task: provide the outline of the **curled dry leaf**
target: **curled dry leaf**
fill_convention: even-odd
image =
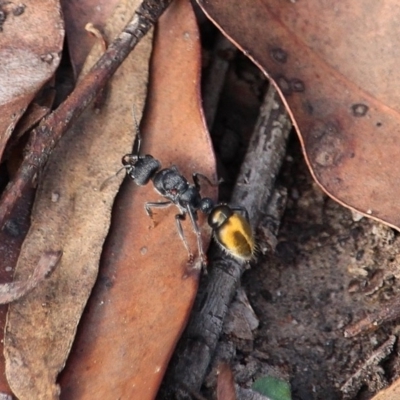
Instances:
[[[53,75],[60,61],[64,35],[63,23],[58,0],[26,0],[23,4],[15,2],[0,2],[0,13],[3,17],[0,27],[0,160],[6,144],[17,122],[35,95],[40,89]]]
[[[400,12],[396,0],[390,0],[373,9],[370,3],[345,1],[339,3],[269,0],[247,1],[235,0],[228,3],[215,0],[197,0],[204,11],[274,82],[287,105],[300,137],[308,164],[315,179],[328,194],[341,203],[366,215],[385,222],[396,228],[400,229],[400,203],[392,200],[400,197],[398,179],[400,168],[400,149],[397,144],[400,133],[400,101],[398,88],[400,79],[398,44],[396,33]]]
[[[92,23],[89,23],[85,25],[85,30],[92,35],[98,40],[101,42],[101,46],[104,52],[107,48],[107,43],[105,39],[103,34],[100,31],[100,30],[95,27]]]
[[[47,278],[54,269],[61,257],[62,253],[61,251],[48,251],[41,256],[37,264],[31,277],[23,281],[16,281],[9,283],[0,284],[0,304],[5,304],[17,300],[26,295],[36,287],[43,279]]]
[[[197,288],[199,271],[187,262],[187,253],[179,237],[175,224],[176,206],[158,210],[152,222],[143,210],[145,201],[164,201],[154,190],[151,183],[139,188],[129,178],[122,186],[114,207],[112,226],[104,251],[98,279],[81,322],[73,349],[60,379],[63,399],[123,398],[130,399],[149,399],[155,397],[171,354],[188,318]],[[150,154],[160,160],[163,167],[177,166],[184,176],[190,179],[192,173],[198,171],[214,179],[214,160],[209,139],[201,109],[200,92],[200,49],[199,36],[193,11],[188,0],[179,0],[172,3],[160,20],[156,34],[150,70],[149,92],[144,119],[142,124],[143,154]],[[196,237],[187,220],[183,228],[191,249],[196,250]],[[204,229],[204,247],[210,234],[202,218],[199,222]],[[202,195],[215,196],[215,188],[209,188],[205,186]]]
[[[119,2],[118,0],[84,0],[77,1],[61,0],[61,5],[65,19],[65,26],[70,59],[76,78],[81,72],[87,56],[91,49],[98,39],[87,32],[85,28],[88,23],[101,32],[105,25],[107,20],[112,13],[114,9]]]
[[[8,221],[0,232],[0,282],[13,282],[14,268],[16,264],[23,241],[28,231],[30,224],[30,213],[34,199],[34,192],[32,188],[27,188],[22,195],[22,200],[12,212]],[[3,354],[3,340],[0,343],[0,391],[4,393],[11,393],[5,374],[5,362]],[[0,305],[0,331],[4,332],[8,308],[8,304]]]
[[[13,304],[9,310],[5,340],[6,373],[8,381],[15,395],[20,399],[58,399],[59,389],[55,379],[65,364],[82,312],[97,276],[99,260],[103,243],[108,230],[112,204],[121,179],[115,179],[115,184],[105,192],[99,192],[100,184],[119,168],[121,155],[130,150],[133,137],[132,105],[136,103],[136,109],[140,110],[144,101],[151,47],[151,37],[147,37],[137,46],[137,50],[128,57],[109,84],[107,100],[99,111],[91,107],[82,116],[74,128],[67,132],[49,159],[36,195],[31,228],[23,245],[16,270],[16,280],[28,276],[36,259],[49,247],[63,248],[63,258],[52,276],[17,304]],[[111,40],[118,33],[133,15],[138,2],[122,2],[116,15],[105,31]],[[87,62],[91,64],[101,55],[99,51]]]

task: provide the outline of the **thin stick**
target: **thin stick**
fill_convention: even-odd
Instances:
[[[172,0],[145,0],[136,11],[132,19],[99,59],[82,81],[78,83],[75,89],[71,94],[55,111],[45,118],[41,123],[32,133],[28,147],[29,151],[22,164],[14,180],[7,185],[0,202],[0,230],[4,225],[8,216],[21,196],[25,187],[29,185],[35,186],[37,176],[43,168],[51,152],[64,133],[96,97],[123,61],[155,23],[168,6]]]
[[[400,297],[395,297],[394,299],[386,304],[376,312],[368,314],[367,316],[353,324],[346,326],[344,332],[344,336],[348,338],[354,337],[358,335],[368,333],[376,330],[380,328],[382,324],[389,322],[400,317]]]
[[[245,266],[237,261],[226,256],[220,248],[214,245],[210,250],[210,262],[208,279],[201,283],[199,292],[196,299],[191,319],[174,355],[168,371],[162,390],[171,390],[174,386],[179,387],[182,381],[193,392],[199,391],[218,342],[227,310],[238,286]],[[262,212],[263,204],[267,203],[273,190],[275,181],[286,152],[286,144],[291,128],[291,123],[285,109],[275,89],[271,85],[262,105],[258,121],[231,201],[232,205],[239,205],[247,208],[253,226],[257,225]]]

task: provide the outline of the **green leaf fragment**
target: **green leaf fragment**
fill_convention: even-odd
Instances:
[[[291,400],[291,395],[290,386],[287,382],[270,376],[266,376],[258,379],[253,383],[252,388],[255,391],[263,395],[268,397],[272,400]]]

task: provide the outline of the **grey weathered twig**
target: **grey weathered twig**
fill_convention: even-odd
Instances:
[[[229,305],[239,284],[241,276],[245,266],[238,262],[226,256],[219,247],[213,245],[210,251],[211,255],[210,271],[206,281],[201,284],[192,315],[187,328],[179,344],[167,374],[165,387],[179,386],[181,381],[192,391],[197,392],[201,386],[221,333],[224,319]],[[286,152],[286,144],[291,128],[291,124],[286,111],[275,89],[271,85],[265,97],[250,145],[233,194],[231,203],[243,206],[248,210],[254,229],[258,224],[262,211],[263,206],[271,196],[276,178]]]
[[[353,398],[364,384],[368,386],[375,386],[369,388],[373,390],[380,390],[387,385],[385,378],[385,372],[379,365],[393,350],[397,338],[395,335],[391,335],[358,369],[345,383],[341,388],[344,398],[348,399]]]
[[[258,248],[261,253],[265,254],[269,252],[274,253],[277,243],[277,236],[283,214],[286,208],[287,198],[287,189],[283,187],[277,187],[273,192],[269,201],[265,209],[264,215],[258,227],[258,236],[259,240],[258,244]]]
[[[362,319],[350,325],[346,326],[344,332],[344,336],[348,338],[354,337],[360,334],[363,334],[379,329],[382,324],[386,323],[399,318],[400,314],[400,297],[398,296],[389,302],[383,305],[378,311],[372,312]]]

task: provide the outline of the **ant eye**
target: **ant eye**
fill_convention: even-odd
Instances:
[[[129,155],[125,155],[121,158],[123,159],[121,160],[123,165],[125,166],[129,164]]]

